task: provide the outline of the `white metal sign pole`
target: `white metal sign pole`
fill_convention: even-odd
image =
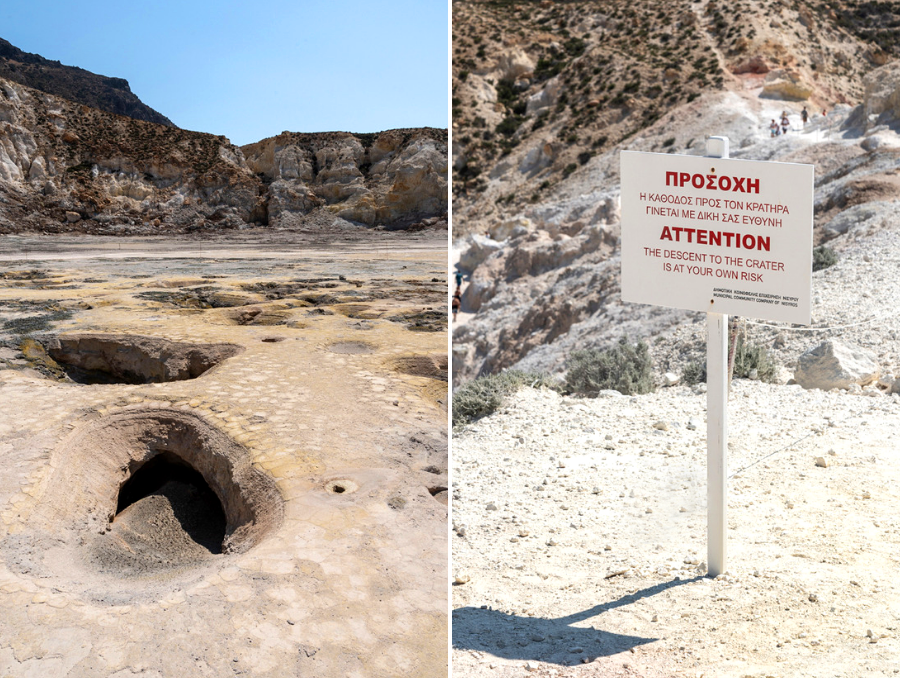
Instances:
[[[728,354],[728,314],[708,312],[707,316],[708,332],[707,359],[707,457],[708,505],[708,576],[715,577],[726,571],[727,543],[727,420],[728,376],[727,372]],[[710,137],[707,141],[707,157],[729,158],[728,137]]]

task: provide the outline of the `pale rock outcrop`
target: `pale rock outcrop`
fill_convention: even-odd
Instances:
[[[464,309],[468,312],[478,312],[486,302],[493,298],[496,292],[496,281],[486,276],[473,280],[467,285],[462,297]]]
[[[575,237],[564,234],[554,234],[541,230],[530,233],[519,246],[509,251],[505,259],[504,277],[511,280],[525,276],[538,276],[548,271],[561,268],[587,253],[596,250],[605,239],[602,229],[586,228]]]
[[[828,239],[851,232],[871,232],[884,226],[887,220],[892,220],[900,217],[900,206],[896,202],[874,201],[853,206],[839,213],[821,228],[824,234]]]
[[[472,234],[466,238],[467,247],[461,253],[459,264],[459,268],[465,271],[473,271],[492,254],[502,249],[503,245],[490,237],[477,234]]]
[[[447,214],[447,131],[424,129],[391,130],[375,134],[326,133],[312,134],[285,133],[238,149],[224,137],[183,130],[104,112],[0,79],[0,198],[14,194],[15,200],[0,199],[0,232],[8,233],[31,230],[145,234],[268,225],[321,230],[337,223],[340,229],[361,225],[402,228]],[[331,218],[320,218],[323,207]]]
[[[538,144],[529,150],[522,159],[519,164],[518,170],[523,174],[529,174],[536,173],[551,165],[558,156],[560,150],[558,144],[544,140],[541,140]]]
[[[813,87],[807,83],[797,71],[790,69],[778,69],[767,72],[761,97],[798,101],[803,101],[809,99],[813,92]]]
[[[318,197],[306,184],[299,182],[292,182],[288,180],[276,180],[269,186],[268,197],[268,218],[272,221],[276,221],[285,213],[296,211],[306,212],[324,204],[324,199]]]
[[[563,88],[563,86],[558,76],[555,76],[547,81],[542,89],[529,97],[526,106],[526,114],[530,116],[539,114],[556,105]]]
[[[503,241],[513,237],[517,237],[528,233],[535,230],[535,225],[530,219],[521,216],[517,216],[502,221],[491,226],[489,230],[490,236],[497,241]]]
[[[446,213],[448,189],[448,168],[446,143],[442,144],[431,138],[420,138],[401,148],[396,147],[396,156],[387,154],[373,167],[372,174],[380,179],[380,185],[387,187],[387,192],[376,207],[376,219],[385,222],[397,221],[408,215],[423,217]]]
[[[458,85],[458,91],[454,95],[468,102],[473,109],[467,112],[472,118],[479,117],[485,119],[485,127],[491,129],[501,122],[504,116],[505,107],[499,102],[495,85],[499,78],[495,75],[485,75],[472,73]]]
[[[407,139],[402,130],[398,134],[384,133],[375,137],[370,146],[364,143],[370,136],[360,137],[345,133],[334,133],[325,145],[313,135],[283,134],[278,137],[245,147],[248,165],[256,171],[274,179],[269,191],[269,215],[272,220],[289,211],[308,211],[325,204],[337,216],[348,221],[369,225],[430,217],[446,212],[447,160],[445,143],[426,135]]]
[[[454,333],[454,344],[474,344],[474,349],[467,354],[467,365],[456,374],[459,380],[470,378],[484,369],[491,371],[509,366],[536,348],[564,334],[592,310],[596,294],[609,295],[612,281],[607,275],[613,268],[602,273],[586,263],[589,257],[593,264],[611,252],[610,240],[602,225],[587,226],[574,236],[540,230],[530,232],[484,261],[473,273],[463,295],[464,308],[479,314]],[[488,349],[495,341],[499,349],[496,353]]]
[[[46,165],[43,157],[38,154],[33,160],[29,168],[28,175],[29,182],[41,182],[47,178],[46,169]]]
[[[494,69],[495,73],[502,79],[506,79],[515,80],[524,77],[530,76],[534,71],[535,65],[531,58],[518,46],[503,50],[498,57]]]
[[[900,148],[900,135],[888,130],[881,130],[881,131],[869,133],[860,143],[861,148],[870,152],[880,149],[884,150]]]
[[[881,372],[875,354],[863,348],[845,344],[836,340],[827,340],[800,356],[794,376],[794,380],[806,389],[817,388],[823,390],[828,390],[833,388],[848,389],[855,385],[864,386],[877,380]]]
[[[316,150],[314,154],[316,165],[320,168],[314,181],[317,195],[325,199],[326,203],[330,204],[350,198],[366,192],[363,176],[359,169],[365,155],[365,151],[359,141],[353,138],[340,140],[337,144]]]
[[[863,80],[865,90],[863,106],[867,127],[882,122],[900,119],[900,62],[893,61],[869,73]]]
[[[618,196],[605,191],[597,191],[561,201],[539,204],[527,210],[526,214],[538,227],[551,231],[571,232],[579,230],[586,225],[619,223],[620,209]]]
[[[492,105],[498,102],[496,88],[484,78],[478,75],[472,75],[460,86],[468,92],[475,104],[485,104]]]
[[[463,345],[454,345],[452,349],[452,374],[455,376],[459,371],[463,369],[468,359],[471,348]]]

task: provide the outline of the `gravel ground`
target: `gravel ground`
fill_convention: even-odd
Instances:
[[[744,676],[838,676],[893,675],[899,653],[900,595],[897,590],[900,497],[894,438],[900,415],[898,396],[859,396],[736,380],[730,402],[729,556],[727,574],[714,580],[706,578],[705,394],[681,386],[634,398],[610,394],[596,399],[578,399],[526,388],[501,411],[454,437],[453,569],[454,585],[453,656],[455,675],[519,676],[530,667],[535,675]]]
[[[895,271],[899,239],[892,219],[832,242],[840,257],[838,265],[813,275],[813,329],[744,322],[749,339],[767,346],[781,367],[779,384],[735,379],[729,403],[729,555],[726,575],[706,578],[706,387],[675,386],[634,398],[609,392],[593,400],[525,388],[494,414],[454,432],[452,492],[453,674],[477,677],[565,676],[848,677],[900,675],[900,565],[900,466],[895,443],[900,414],[900,397],[884,392],[900,369],[899,323],[893,310],[900,291]],[[799,355],[830,337],[873,350],[883,371],[882,385],[828,392],[787,385]],[[705,352],[705,319],[701,315],[650,341],[658,372],[679,369]]]

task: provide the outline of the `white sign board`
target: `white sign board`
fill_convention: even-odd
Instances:
[[[623,151],[621,155],[622,297],[624,301],[801,324],[810,324],[814,166],[807,165]]]

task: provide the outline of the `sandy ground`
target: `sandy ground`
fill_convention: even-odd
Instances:
[[[0,675],[5,677],[260,676],[438,676],[447,674],[447,486],[446,243],[440,235],[337,245],[231,239],[215,244],[205,241],[20,238],[0,238],[0,521]],[[101,490],[114,497],[118,488],[94,488],[91,483],[108,476],[106,452],[114,449],[115,435],[90,454],[90,431],[136,415],[153,418],[172,411],[213,428],[276,486],[282,507],[278,524],[247,552],[211,555],[192,566],[150,574],[92,571],[90,554],[82,546],[106,537],[79,532],[78,511],[86,494]],[[142,335],[186,342],[231,342],[245,349],[196,379],[161,384],[78,384],[46,378],[23,340],[84,331]],[[132,528],[150,530],[161,514],[146,513]],[[165,529],[178,528],[169,516]]]

